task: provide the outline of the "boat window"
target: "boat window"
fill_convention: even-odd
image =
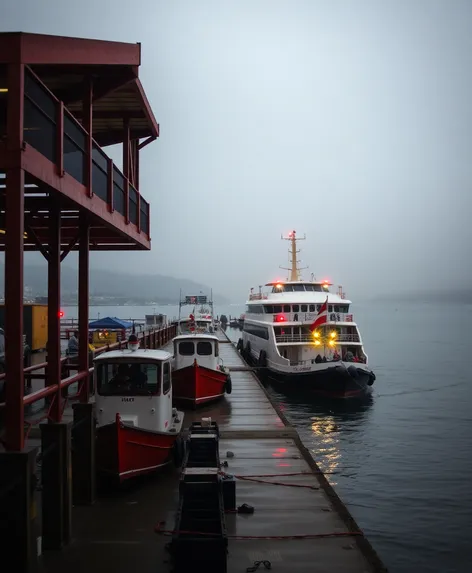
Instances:
[[[309,312],[315,312],[315,307],[316,309],[315,305],[311,304],[309,306]]]
[[[294,286],[293,284],[294,291],[297,292],[304,291],[305,289],[303,284],[295,284]]]
[[[299,305],[292,305],[292,312],[299,312]]]
[[[219,355],[219,346],[218,342],[215,342],[215,357],[218,357]]]
[[[286,293],[287,292],[293,292],[294,288],[293,290],[293,285],[285,285],[284,289]]]
[[[163,394],[166,395],[169,391],[171,387],[170,362],[165,362],[163,366]]]
[[[280,305],[276,305],[272,308],[274,309],[274,313],[281,313],[282,311],[282,306]]]
[[[289,313],[291,312],[290,305],[284,305],[283,308],[283,312],[285,313]]]
[[[313,291],[314,289],[314,285],[309,284],[305,284],[307,285],[303,285],[305,286],[305,290],[308,291]]]
[[[305,304],[302,304],[301,307],[301,312],[307,312],[308,308],[309,307]]]
[[[190,356],[194,355],[195,351],[194,342],[192,341],[184,341],[179,343],[179,354],[182,356]]]
[[[268,314],[272,314],[274,313],[273,306],[271,305],[264,305],[265,313]]]
[[[212,355],[213,351],[212,347],[212,343],[207,341],[201,341],[197,343],[197,354],[201,356],[208,356]]]
[[[106,396],[132,396],[147,395],[151,394],[156,395],[160,393],[160,382],[161,362],[145,363],[134,362],[130,363],[120,362],[99,364],[97,371],[97,391],[99,395]]]

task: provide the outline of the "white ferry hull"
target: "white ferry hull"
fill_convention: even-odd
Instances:
[[[371,388],[375,380],[375,376],[371,369],[364,363],[339,361],[330,361],[318,363],[311,361],[307,363],[298,365],[286,365],[278,362],[280,355],[275,355],[275,349],[268,344],[259,344],[258,340],[248,340],[248,336],[243,332],[242,347],[242,352],[247,361],[252,364],[260,367],[259,376],[273,383],[282,384],[285,390],[298,391],[307,391],[320,397],[331,399],[338,399],[359,398],[371,392]]]

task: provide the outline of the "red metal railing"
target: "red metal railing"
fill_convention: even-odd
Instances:
[[[127,224],[135,226],[137,231],[150,236],[150,208],[133,183],[122,171],[118,169],[84,127],[29,67],[25,65],[25,74],[28,78],[30,89],[25,89],[25,98],[30,106],[30,112],[37,118],[35,126],[25,125],[24,140],[54,163],[59,173],[66,172],[87,188],[90,184],[92,193],[105,202],[110,212],[117,211],[113,194],[122,192],[125,204],[120,212]],[[74,153],[64,154],[64,145],[66,140],[76,153],[81,154],[83,161],[82,167],[71,168],[64,165],[65,157],[70,158],[74,157]],[[81,144],[67,128],[65,119],[76,129],[79,137],[85,137],[85,146]],[[55,159],[50,155],[52,130],[54,130]],[[133,220],[129,220],[130,202],[135,205],[136,215]],[[54,115],[48,108],[51,104],[54,108]],[[105,167],[104,161],[109,161],[111,165]],[[128,190],[130,186],[133,190],[130,197]],[[32,94],[33,88],[41,90]],[[91,143],[90,150],[88,143],[89,139]]]
[[[62,379],[59,385],[52,385],[42,388],[24,396],[23,401],[25,406],[32,404],[53,395],[77,382],[81,382],[88,378],[94,369],[90,367],[88,371],[80,371],[75,374]],[[158,330],[149,330],[137,335],[142,345],[147,348],[158,348],[163,345],[168,343],[176,334],[176,325],[171,325]],[[46,374],[33,374],[35,371],[47,368],[48,362],[43,362],[24,369],[29,378],[46,379]],[[93,357],[107,351],[121,349],[127,346],[127,339],[122,341],[102,347],[93,351]],[[68,370],[75,370],[74,365],[69,363],[70,359],[66,357],[62,357],[61,362]],[[2,401],[0,408],[4,408],[7,405]],[[5,378],[5,374],[1,374],[0,379]],[[81,394],[79,390],[77,397]]]

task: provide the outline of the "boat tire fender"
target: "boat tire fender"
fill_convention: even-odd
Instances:
[[[371,372],[369,377],[368,384],[370,386],[372,386],[376,378],[374,373],[372,372]]]
[[[225,384],[225,393],[227,394],[231,394],[232,390],[232,382],[231,377],[228,373]]]
[[[248,340],[245,350],[245,356],[246,360],[250,360],[251,358],[251,345],[249,341]]]
[[[240,352],[244,351],[243,350],[243,342],[242,338],[239,338],[237,344],[236,349]]]

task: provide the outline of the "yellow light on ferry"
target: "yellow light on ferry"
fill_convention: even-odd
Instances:
[[[314,343],[315,346],[320,346],[321,344],[320,340],[315,340]]]
[[[332,331],[330,334],[330,335],[332,339],[336,338],[337,334],[337,332],[336,331]]]
[[[335,346],[336,342],[334,340],[330,340],[329,343],[330,346]]]
[[[320,336],[320,335],[319,331],[315,331],[314,330],[313,335],[315,338],[319,338]]]
[[[282,287],[283,286],[279,283],[278,283],[275,285],[277,289],[281,289]]]

